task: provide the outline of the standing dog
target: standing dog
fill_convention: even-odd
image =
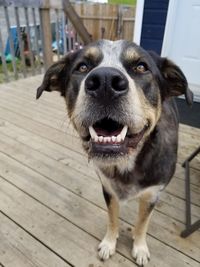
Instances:
[[[184,94],[188,105],[192,105],[193,94],[188,88],[186,79],[179,67],[169,60],[161,57],[152,52],[148,52],[131,42],[121,40],[113,42],[106,40],[102,40],[87,46],[81,50],[69,54],[50,67],[46,73],[42,84],[37,91],[37,98],[39,98],[44,90],[49,91],[58,90],[65,99],[69,117],[81,138],[83,146],[88,155],[95,163],[98,175],[102,183],[103,192],[108,209],[108,225],[106,234],[99,246],[99,255],[102,260],[108,259],[115,251],[118,234],[118,223],[119,201],[134,197],[139,197],[139,214],[135,229],[132,254],[138,264],[143,265],[148,262],[150,255],[146,242],[146,233],[151,215],[160,193],[169,182],[174,173],[177,156],[178,130],[178,119],[176,106],[172,97]]]

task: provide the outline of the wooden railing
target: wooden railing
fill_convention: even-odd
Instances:
[[[71,50],[77,49],[82,45],[82,41],[78,36],[70,23],[66,18],[61,5],[50,5],[50,0],[0,0],[0,78],[0,82],[7,82],[11,80],[34,75],[41,73],[64,54]]]
[[[81,48],[86,40],[77,33],[81,31],[81,28],[76,27],[76,31],[72,24],[77,22],[77,18],[72,18],[69,21],[70,15],[68,11],[68,18],[63,9],[62,1],[44,0],[0,0],[0,82],[7,82],[11,80],[34,75],[44,72],[53,62],[57,60],[69,51]],[[74,9],[82,20],[90,35],[91,39],[95,40],[101,38],[114,39],[112,40],[123,38],[132,40],[134,23],[134,7],[121,7],[114,5],[80,4],[73,4]]]

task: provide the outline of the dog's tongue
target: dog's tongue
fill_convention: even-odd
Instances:
[[[114,131],[111,132],[101,128],[95,127],[94,128],[98,136],[108,137],[111,136],[116,136],[120,134],[122,130],[123,129],[118,129]]]

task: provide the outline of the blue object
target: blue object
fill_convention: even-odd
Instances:
[[[161,54],[162,45],[163,41],[165,28],[166,20],[168,9],[169,0],[145,0],[144,6],[144,10],[142,26],[141,39],[140,45],[145,49],[148,50],[153,50],[157,52],[159,54]]]
[[[19,45],[18,37],[17,32],[17,27],[15,26],[13,27],[11,27],[10,30],[11,35],[13,40],[14,46],[14,48],[15,56],[18,57],[20,56]],[[9,38],[8,36],[7,40],[4,54],[6,55],[4,56],[9,56],[7,55],[11,54],[10,44],[9,42]]]

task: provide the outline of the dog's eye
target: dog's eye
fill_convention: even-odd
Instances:
[[[146,73],[144,72],[148,71],[148,67],[147,67],[146,63],[140,62],[140,64],[139,62],[135,68],[134,67],[135,72],[140,73]]]
[[[81,64],[77,67],[77,71],[81,72],[82,73],[86,73],[88,70],[88,68],[86,64],[83,63]]]

